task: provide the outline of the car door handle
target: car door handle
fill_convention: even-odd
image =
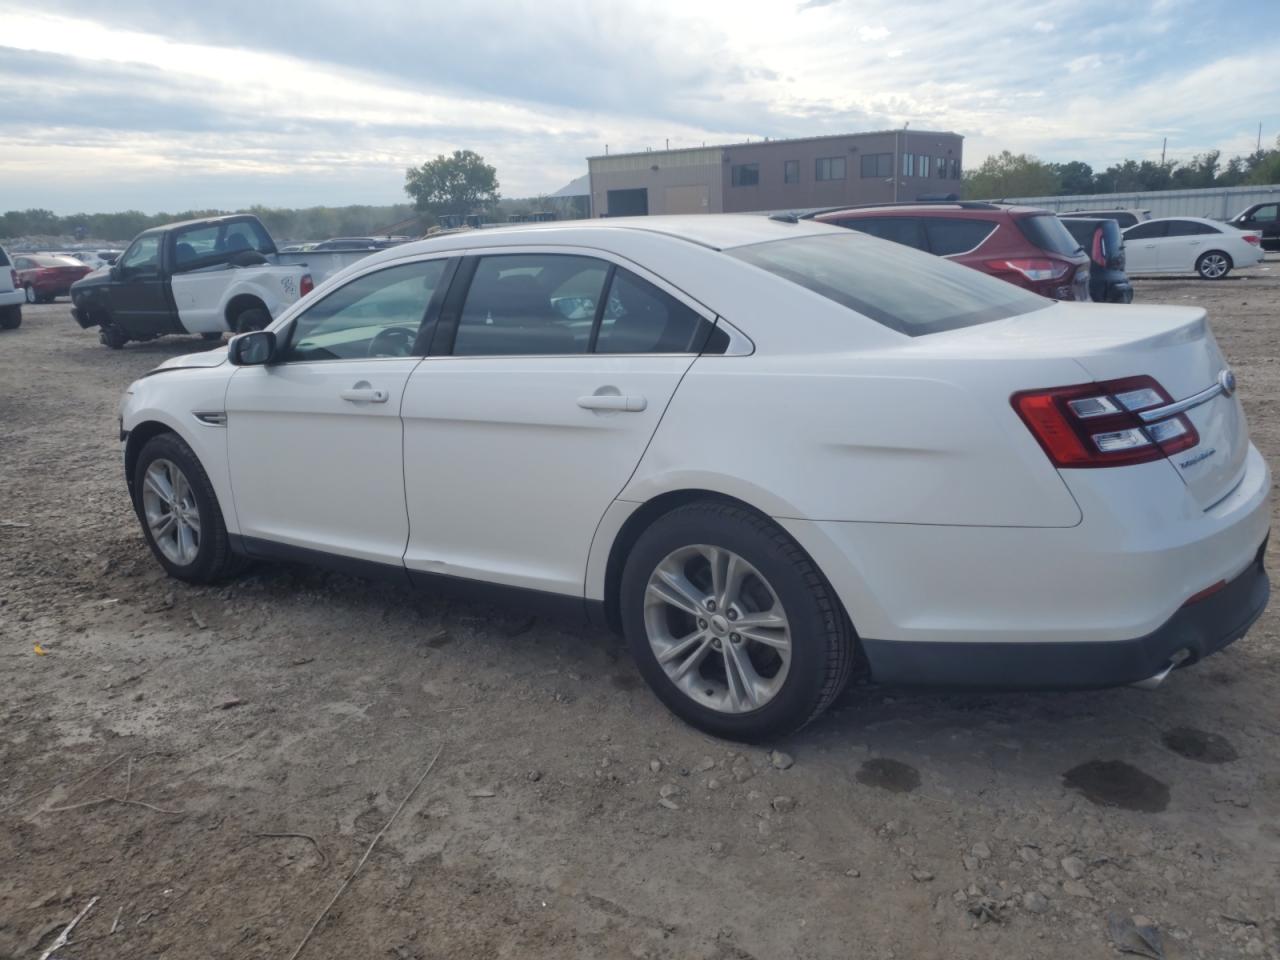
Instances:
[[[646,409],[647,402],[644,396],[612,394],[596,394],[580,397],[577,401],[578,406],[588,410],[605,411],[640,412]]]
[[[339,395],[341,399],[355,403],[385,403],[389,397],[386,390],[370,388],[367,384],[361,385],[359,384],[352,388],[341,391]]]

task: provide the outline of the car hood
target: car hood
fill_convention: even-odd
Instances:
[[[104,285],[111,282],[110,271],[111,266],[107,265],[91,271],[74,282],[72,286],[73,296],[76,291],[82,291],[86,288]]]
[[[210,368],[219,366],[226,362],[228,357],[228,345],[223,345],[211,350],[176,356],[166,360],[156,367],[149,371],[148,376],[177,369]]]

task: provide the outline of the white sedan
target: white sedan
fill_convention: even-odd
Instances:
[[[128,388],[120,413],[127,481],[147,542],[170,575],[199,583],[227,577],[249,559],[306,561],[430,588],[457,587],[567,607],[625,634],[641,673],[671,710],[710,733],[753,741],[796,729],[820,715],[857,671],[884,682],[1037,688],[1152,683],[1239,638],[1262,612],[1270,589],[1261,561],[1269,523],[1269,469],[1250,441],[1233,379],[1199,308],[1055,303],[951,262],[845,229],[785,218],[705,215],[536,225],[455,234],[396,247],[360,261],[287,310],[264,331],[243,334],[219,350],[172,359]]]
[[[1177,217],[1147,220],[1124,230],[1126,262],[1125,269],[1129,275],[1165,273],[1196,273],[1203,279],[1215,280],[1224,278],[1232,270],[1256,266],[1263,261],[1264,254],[1259,231],[1243,231],[1234,226],[1205,218]]]

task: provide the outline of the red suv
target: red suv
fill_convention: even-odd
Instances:
[[[1056,300],[1089,300],[1089,257],[1055,215],[1042,209],[979,202],[958,201],[887,204],[825,211],[811,215],[813,219],[853,229],[939,255]]]

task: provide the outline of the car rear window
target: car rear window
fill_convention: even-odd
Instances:
[[[907,336],[918,336],[996,321],[1046,308],[1052,302],[1020,288],[977,271],[937,257],[851,233],[847,235],[806,236],[745,246],[727,251],[732,256],[814,292]]]
[[[1016,217],[1015,221],[1028,241],[1043,250],[1071,257],[1080,251],[1080,245],[1056,216],[1051,214],[1038,214],[1024,217]]]
[[[11,266],[10,262],[6,253],[3,248],[0,248],[0,267],[7,267]]]

